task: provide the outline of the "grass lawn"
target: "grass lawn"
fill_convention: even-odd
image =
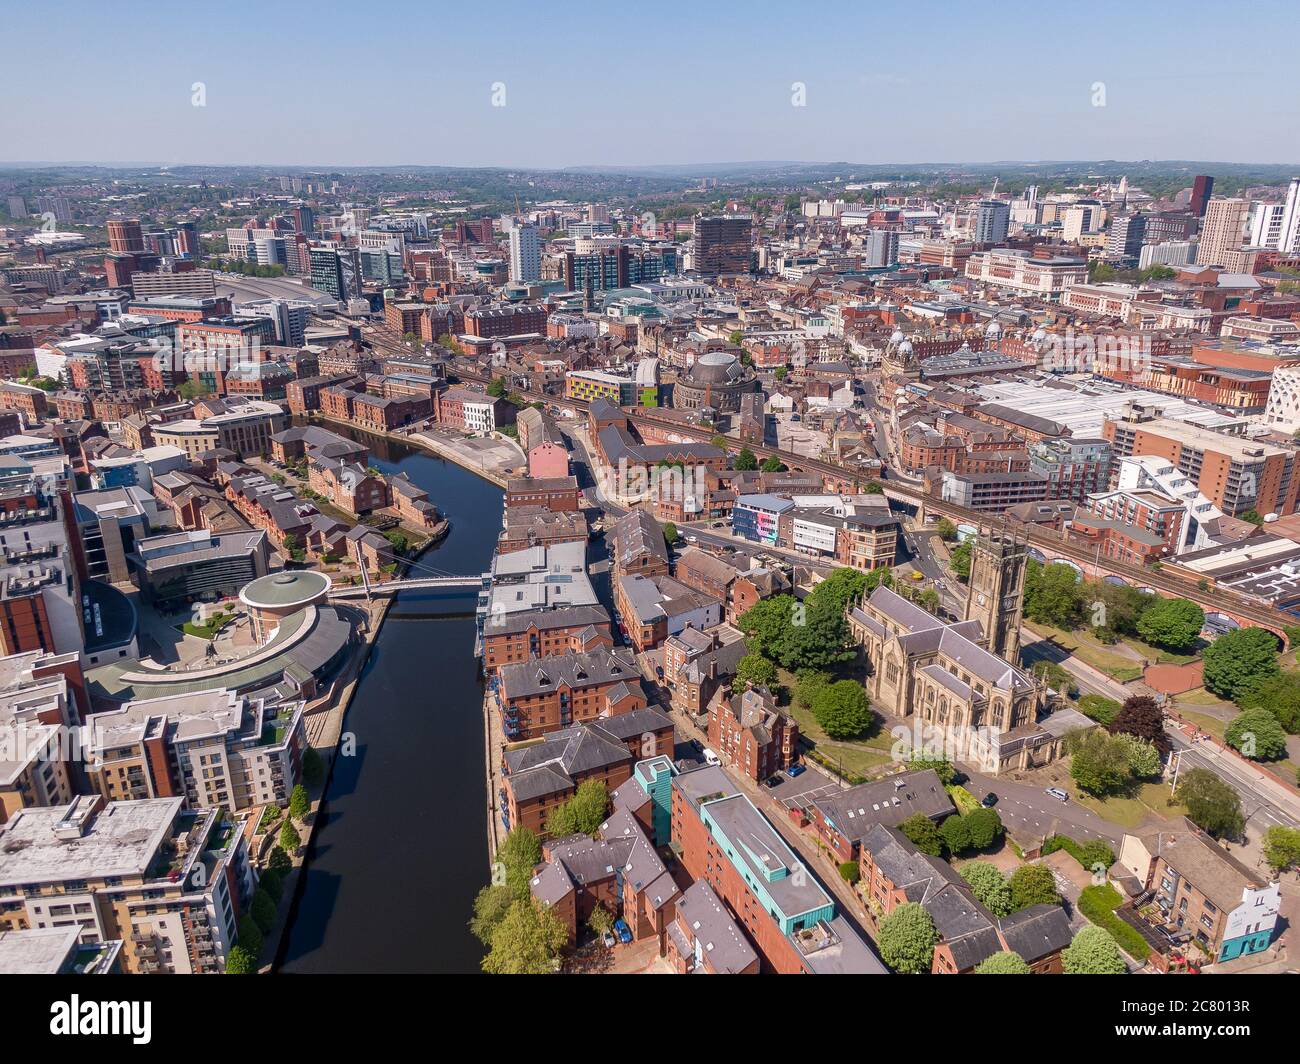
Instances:
[[[192,622],[185,622],[181,627],[185,634],[208,640],[212,639],[215,634],[231,619],[231,614],[223,612],[212,615],[204,624],[199,625]]]
[[[1176,702],[1180,704],[1185,704],[1209,706],[1228,706],[1232,704],[1225,701],[1202,686],[1190,691],[1173,696]]]
[[[1089,796],[1080,792],[1072,780],[1068,786],[1073,799],[1108,821],[1129,830],[1138,829],[1152,816],[1161,819],[1173,819],[1186,814],[1186,808],[1180,803],[1172,803],[1168,784],[1156,781],[1144,783],[1129,795],[1114,796],[1102,799]]]
[[[872,733],[865,738],[847,741],[832,740],[827,737],[810,710],[802,708],[793,699],[795,680],[793,674],[779,669],[779,683],[791,692],[791,701],[782,709],[795,719],[803,737],[810,741],[821,755],[842,765],[843,769],[860,776],[871,776],[882,766],[892,762],[890,752],[894,740],[878,715]]]
[[[1226,727],[1226,722],[1212,715],[1178,708],[1177,712],[1183,717],[1195,724],[1204,731],[1213,736],[1221,742],[1224,740],[1224,731]]]
[[[1143,673],[1142,666],[1132,657],[1106,647],[1086,632],[1071,632],[1034,622],[1025,622],[1026,627],[1070,652],[1074,656],[1120,682],[1126,682],[1140,678]]]

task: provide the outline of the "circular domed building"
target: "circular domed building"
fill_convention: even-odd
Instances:
[[[695,410],[709,408],[720,413],[734,413],[739,412],[742,394],[759,391],[759,383],[754,373],[742,364],[734,354],[724,351],[710,351],[698,358],[679,378],[674,387],[672,405],[676,409]]]
[[[247,584],[240,590],[239,598],[248,609],[252,633],[259,644],[263,642],[283,619],[311,606],[325,604],[332,580],[326,575],[315,570],[286,570],[261,577]]]

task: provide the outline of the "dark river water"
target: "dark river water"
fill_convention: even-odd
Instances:
[[[467,929],[473,898],[489,877],[481,680],[474,653],[474,592],[404,592],[390,610],[347,713],[343,732],[355,735],[356,754],[336,761],[312,847],[277,960],[277,969],[287,973],[477,973],[483,950]],[[456,575],[478,574],[488,569],[501,522],[503,491],[453,464],[404,446],[330,425],[331,430],[370,444],[373,464],[386,473],[403,472],[424,489],[452,524],[448,538],[421,556],[418,563]]]

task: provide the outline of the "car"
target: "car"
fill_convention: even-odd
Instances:
[[[789,777],[794,778],[806,771],[805,765],[800,764],[795,764],[786,770]]]
[[[655,671],[657,676],[660,680],[664,679],[664,670],[662,666],[656,666]]]
[[[626,944],[633,941],[633,936],[627,924],[622,918],[615,922],[614,929],[618,936],[620,942]]]
[[[602,934],[602,943],[605,948],[613,948],[616,944],[617,941],[614,935],[610,932],[607,931]]]
[[[779,772],[768,777],[764,781],[764,785],[770,788],[773,788],[781,784],[783,781]]]
[[[996,805],[999,800],[997,795],[991,792],[990,792],[985,795],[981,801],[981,805],[986,808],[990,808]]]
[[[711,766],[719,766],[721,763],[717,753],[706,747],[702,750],[705,763]]]
[[[1068,793],[1061,788],[1057,787],[1050,787],[1045,789],[1046,794],[1062,802],[1066,802],[1070,801]]]

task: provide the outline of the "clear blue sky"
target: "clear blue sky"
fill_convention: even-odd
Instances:
[[[441,2],[340,3],[192,2],[13,0],[4,15],[5,94],[0,99],[0,160],[370,165],[415,164],[529,166],[719,162],[771,159],[874,162],[1070,159],[1182,159],[1300,163],[1300,83],[1294,2],[1050,3],[988,2],[731,3]],[[207,106],[191,106],[192,83],[206,84]],[[793,82],[806,84],[806,107],[791,106]],[[492,83],[504,82],[506,107],[492,107]],[[1106,107],[1092,107],[1093,83],[1105,83]]]

